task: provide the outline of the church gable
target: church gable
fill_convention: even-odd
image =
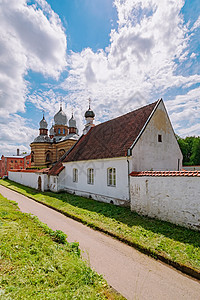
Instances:
[[[144,128],[138,138],[137,143],[133,144],[132,157],[133,155],[133,164],[132,169],[133,171],[154,170],[179,170],[182,166],[182,154],[177,141],[170,121],[166,110],[164,104],[161,99],[157,106],[150,119],[147,123],[144,131]]]

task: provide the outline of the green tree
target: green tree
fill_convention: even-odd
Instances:
[[[177,136],[177,139],[181,150],[183,155],[183,164],[186,165],[200,165],[200,137],[190,136],[192,137],[181,138]]]
[[[190,161],[192,165],[200,165],[200,138],[198,137],[199,138],[195,138],[192,145],[192,154],[190,158]]]

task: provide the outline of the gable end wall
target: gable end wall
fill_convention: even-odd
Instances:
[[[178,158],[179,160],[179,171],[182,167],[182,154],[177,141],[170,121],[164,105],[162,100],[158,106],[153,115],[132,151],[132,171],[158,170],[178,170]],[[158,135],[162,135],[162,142],[158,142]]]

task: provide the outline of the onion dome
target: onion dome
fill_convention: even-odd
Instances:
[[[40,129],[47,129],[48,125],[44,117],[44,115],[43,113],[43,118],[40,122]]]
[[[72,116],[70,120],[69,121],[69,127],[77,128],[76,127],[76,121],[73,116],[73,113]]]
[[[62,107],[61,105],[59,112],[55,114],[54,119],[55,125],[65,125],[66,127],[67,123],[67,117],[63,110],[62,111]]]
[[[54,136],[55,134],[53,126],[53,124],[49,132],[50,137],[51,136]]]
[[[87,117],[94,118],[95,117],[95,113],[91,110],[90,105],[89,108],[85,113],[85,118],[89,118]]]

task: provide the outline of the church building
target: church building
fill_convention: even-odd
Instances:
[[[174,170],[178,171],[182,169],[182,155],[163,101],[161,99],[153,103],[140,108],[121,116],[103,123],[94,126],[93,122],[95,114],[90,108],[85,114],[86,124],[82,135],[76,143],[48,172],[48,188],[52,191],[56,192],[61,190],[83,196],[90,197],[96,200],[122,205],[129,205],[131,188],[129,174],[134,171],[138,172],[143,171],[170,171]]]
[[[76,125],[76,120],[74,119],[73,112],[71,118],[69,121],[69,125],[67,125],[67,117],[61,106],[59,111],[55,114],[54,119],[54,124],[51,128],[48,135],[48,125],[45,119],[44,114],[40,123],[39,134],[30,145],[31,149],[31,166],[36,167],[49,167],[60,159],[66,151],[67,151],[75,144],[79,137],[78,132]]]

